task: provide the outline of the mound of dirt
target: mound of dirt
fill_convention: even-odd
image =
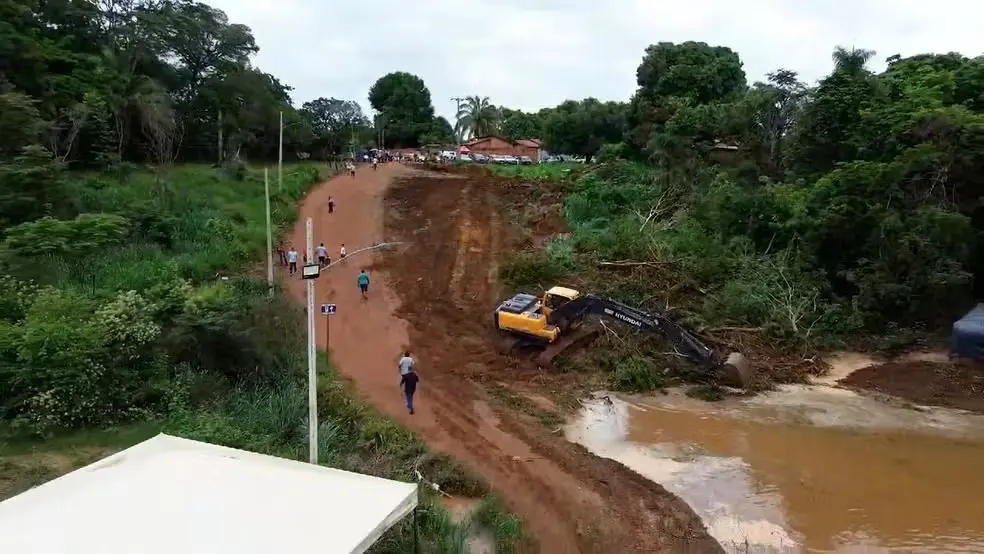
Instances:
[[[838,382],[849,387],[873,391],[898,397],[917,404],[956,408],[980,413],[984,413],[984,367],[980,364],[962,363],[940,363],[925,361],[903,361],[899,362],[889,362],[860,369]]]

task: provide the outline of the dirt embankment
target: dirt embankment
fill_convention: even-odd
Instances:
[[[837,383],[844,386],[878,392],[907,400],[916,404],[954,408],[980,413],[984,413],[984,364],[908,360],[906,361],[894,361],[865,367],[854,372]]]
[[[339,176],[310,193],[301,206],[301,222],[293,233],[293,244],[303,245],[304,217],[314,218],[315,244],[323,240],[334,254],[343,242],[350,253],[384,239],[406,241],[404,246],[380,256],[364,255],[331,268],[316,284],[316,303],[336,303],[339,312],[332,316],[331,352],[338,369],[353,381],[359,393],[381,411],[417,432],[433,449],[450,454],[487,479],[500,497],[521,516],[542,552],[566,554],[580,552],[722,552],[693,511],[677,497],[613,461],[599,458],[549,432],[539,420],[503,401],[502,388],[539,390],[542,373],[530,364],[501,356],[496,347],[490,312],[500,297],[494,282],[498,265],[518,249],[515,241],[530,233],[515,229],[509,206],[528,201],[515,188],[485,176],[415,172],[389,163],[374,171],[362,168],[355,177]],[[409,346],[418,360],[421,382],[416,415],[408,415],[401,402],[395,365],[400,351]],[[372,281],[368,300],[362,299],[355,284],[359,269],[369,266]],[[288,291],[300,301],[305,297],[302,280],[288,279]],[[317,333],[320,348],[328,343],[325,318],[319,318]],[[335,197],[336,213],[327,214],[327,196]],[[545,381],[557,387],[557,377]]]
[[[490,311],[501,298],[495,279],[499,264],[515,252],[524,233],[513,225],[510,209],[526,202],[517,188],[481,175],[420,174],[392,183],[386,196],[386,237],[408,242],[401,252],[387,256],[381,264],[402,302],[397,314],[409,323],[409,341],[421,364],[426,403],[432,407],[438,426],[452,438],[452,453],[489,479],[494,489],[520,514],[539,540],[542,552],[658,552],[665,551],[720,552],[720,546],[708,536],[698,517],[685,503],[655,484],[612,461],[598,458],[494,401],[485,391],[501,383],[527,382],[539,372],[534,365],[498,354]]]

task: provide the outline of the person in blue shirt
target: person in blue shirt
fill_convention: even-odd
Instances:
[[[363,299],[367,299],[367,292],[369,284],[369,278],[367,273],[365,269],[362,269],[359,275],[357,280]]]

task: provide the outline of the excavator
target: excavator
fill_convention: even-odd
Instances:
[[[753,377],[751,367],[743,355],[735,352],[725,353],[705,345],[700,339],[664,314],[636,309],[609,298],[560,286],[553,286],[540,297],[526,293],[519,293],[499,304],[494,311],[495,329],[509,337],[509,351],[518,346],[535,346],[543,349],[536,361],[543,367],[549,367],[555,357],[577,344],[598,334],[597,328],[582,324],[588,316],[596,316],[622,322],[644,332],[661,331],[669,339],[677,354],[691,361],[726,384],[746,389]]]

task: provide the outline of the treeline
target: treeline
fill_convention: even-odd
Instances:
[[[984,292],[980,166],[984,163],[984,60],[954,53],[888,57],[886,70],[877,74],[866,68],[873,51],[835,49],[833,71],[814,87],[800,81],[793,70],[778,69],[764,82],[748,83],[738,54],[728,48],[689,42],[680,44],[661,43],[648,48],[638,70],[638,90],[626,105],[618,139],[596,131],[589,151],[603,161],[624,160],[585,172],[571,182],[563,209],[575,233],[550,246],[548,258],[515,274],[537,282],[535,275],[575,267],[575,257],[626,263],[603,272],[596,281],[640,302],[673,307],[707,323],[764,328],[778,335],[802,338],[859,338],[859,332],[901,335],[945,329]],[[537,129],[549,136],[550,115],[522,114]],[[604,129],[607,122],[581,109],[582,129]],[[577,104],[600,105],[590,99]]]

